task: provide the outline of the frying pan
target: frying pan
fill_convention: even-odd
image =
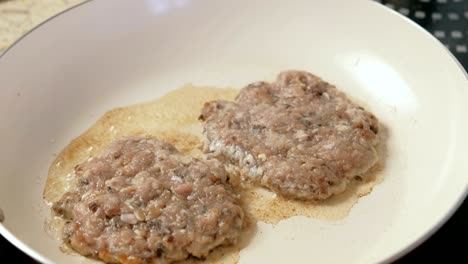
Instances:
[[[468,186],[468,164],[466,160],[468,145],[468,107],[465,102],[468,98],[467,75],[453,56],[432,36],[406,18],[375,3],[366,0],[296,1],[260,0],[221,1],[217,0],[94,0],[75,7],[47,21],[22,38],[0,57],[0,204],[4,217],[0,227],[0,233],[19,248],[39,261],[46,263],[81,263],[82,258],[60,252],[60,242],[48,235],[47,221],[50,217],[49,206],[42,201],[42,194],[48,169],[57,153],[110,109],[154,99],[186,83],[224,87],[240,87],[254,80],[271,80],[280,71],[287,69],[305,69],[334,84],[376,114],[389,131],[388,150],[385,167],[380,175],[384,179],[370,194],[360,199],[344,219],[331,221],[297,216],[274,225],[258,223],[258,233],[240,255],[240,263],[274,263],[315,261],[322,263],[367,263],[391,261],[419,244],[438,229],[452,214],[466,195]]]

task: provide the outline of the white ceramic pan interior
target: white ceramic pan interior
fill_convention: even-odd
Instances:
[[[81,259],[61,253],[59,243],[45,233],[45,220],[50,212],[41,199],[48,168],[57,153],[73,139],[90,126],[105,112],[113,108],[154,99],[184,84],[239,87],[256,80],[272,80],[278,72],[287,69],[305,69],[334,84],[373,111],[388,128],[388,159],[381,175],[384,179],[370,194],[360,199],[346,218],[338,221],[329,221],[296,217],[282,222],[273,229],[270,225],[259,224],[260,232],[241,254],[241,263],[355,263],[368,263],[392,260],[413,248],[434,232],[454,211],[466,195],[468,183],[468,164],[466,160],[468,145],[468,84],[466,74],[450,53],[432,36],[405,18],[371,1],[257,0],[228,1],[210,0],[93,0],[67,11],[35,29],[0,57],[0,207],[6,217],[0,227],[0,233],[26,253],[43,262],[79,263]]]

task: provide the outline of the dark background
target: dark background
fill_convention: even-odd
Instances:
[[[377,1],[398,12],[410,18],[436,36],[458,59],[467,70],[468,68],[468,0],[391,0],[387,1],[383,0],[377,0]],[[396,263],[442,262],[468,263],[468,202],[466,199],[459,209],[445,225],[429,239],[420,246],[395,262]],[[37,263],[13,246],[0,235],[0,253],[3,260],[8,260],[13,259],[15,263]]]

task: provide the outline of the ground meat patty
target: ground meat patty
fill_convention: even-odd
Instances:
[[[101,156],[92,158],[75,168],[75,174],[79,182],[75,191],[68,192],[53,206],[53,210],[67,220],[64,230],[65,241],[80,254],[101,259],[107,262],[138,263],[154,262],[159,263],[167,263],[185,259],[191,255],[197,257],[205,257],[214,247],[236,243],[243,227],[244,214],[236,196],[228,183],[228,176],[222,164],[214,159],[203,161],[182,155],[171,145],[154,139],[144,138],[124,138],[111,144]]]
[[[304,199],[325,199],[334,194],[344,191],[350,179],[365,172],[377,162],[377,155],[374,147],[378,142],[379,125],[375,116],[352,102],[332,85],[309,73],[300,71],[281,72],[274,83],[254,82],[241,90],[234,102],[218,100],[206,103],[199,118],[204,122],[204,133],[206,137],[205,150],[228,164],[228,169],[240,173],[244,180],[251,180],[267,187],[284,197]]]

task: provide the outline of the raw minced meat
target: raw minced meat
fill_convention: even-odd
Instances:
[[[106,149],[101,156],[92,158],[76,167],[74,173],[78,180],[78,185],[75,190],[67,193],[53,206],[54,211],[67,220],[63,233],[65,242],[80,254],[101,259],[107,262],[136,263],[168,263],[185,259],[190,256],[204,257],[216,246],[236,244],[244,224],[244,214],[237,197],[228,183],[228,175],[221,163],[215,159],[199,160],[181,154],[171,145],[155,139],[131,137],[117,140]]]
[[[226,163],[228,170],[241,175],[243,179],[264,185],[284,197],[304,199],[325,199],[334,194],[344,191],[350,179],[364,173],[375,164],[378,158],[375,148],[378,142],[379,123],[374,115],[352,102],[332,85],[309,73],[300,71],[287,71],[279,74],[274,83],[260,82],[252,83],[241,90],[234,102],[219,100],[206,103],[199,118],[204,122],[205,151]]]

